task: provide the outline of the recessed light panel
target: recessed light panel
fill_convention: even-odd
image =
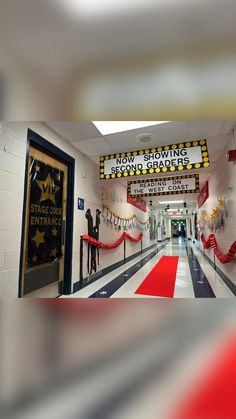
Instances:
[[[96,128],[100,131],[102,135],[106,135],[116,133],[122,132],[135,129],[161,124],[169,122],[170,121],[92,121]]]

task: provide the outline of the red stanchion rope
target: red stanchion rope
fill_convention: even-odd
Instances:
[[[211,235],[207,238],[209,239],[205,239],[204,234],[201,235],[201,240],[205,249],[210,249],[208,248],[212,247],[215,254],[222,264],[224,264],[228,263],[232,261],[236,253],[236,241],[234,242],[230,248],[229,252],[225,255],[222,254],[218,247],[215,236],[214,234],[209,234]]]
[[[113,249],[119,246],[125,239],[126,238],[130,240],[130,241],[134,243],[138,243],[142,238],[143,237],[143,233],[140,233],[138,237],[135,238],[129,235],[128,233],[124,232],[116,242],[110,244],[104,243],[93,238],[88,235],[83,235],[83,240],[96,247],[101,249],[108,250]]]

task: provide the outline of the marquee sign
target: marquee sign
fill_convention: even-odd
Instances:
[[[210,164],[209,159],[207,144],[206,140],[202,139],[202,140],[163,146],[155,148],[124,153],[119,153],[100,157],[100,179],[111,179],[130,176],[137,176],[149,174],[161,173],[203,168],[207,168]]]
[[[195,193],[199,192],[199,175],[197,174],[190,175],[164,178],[132,181],[128,181],[128,197],[132,198],[137,196],[142,197],[146,197],[162,195],[170,195],[191,193]]]

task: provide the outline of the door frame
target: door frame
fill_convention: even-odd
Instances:
[[[74,183],[75,163],[75,159],[30,129],[28,129],[27,136],[27,143],[26,156],[25,171],[24,194],[23,204],[22,225],[21,241],[20,260],[18,296],[19,298],[23,297],[22,292],[22,276],[24,257],[25,226],[26,220],[26,211],[28,178],[29,156],[29,152],[30,146],[32,146],[67,165],[68,169],[67,199],[66,229],[65,246],[64,280],[60,290],[60,294],[71,294],[72,286],[72,264],[73,242],[73,230],[74,208]]]

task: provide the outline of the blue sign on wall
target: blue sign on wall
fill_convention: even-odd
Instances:
[[[80,210],[84,210],[84,199],[80,198],[78,198],[78,209]]]

